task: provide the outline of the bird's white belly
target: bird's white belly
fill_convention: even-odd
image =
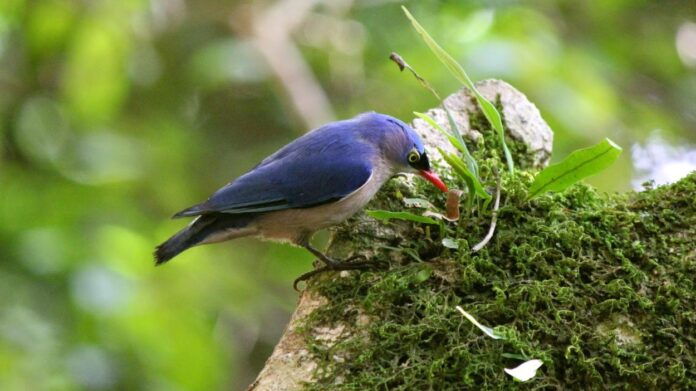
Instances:
[[[386,172],[382,174],[374,174],[360,188],[338,201],[310,208],[296,209],[291,209],[268,213],[259,218],[254,224],[257,229],[258,235],[268,239],[288,241],[295,243],[301,242],[309,235],[318,230],[341,223],[362,209],[374,196],[381,187],[390,177],[390,173]]]

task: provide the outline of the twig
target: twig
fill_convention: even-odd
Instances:
[[[389,59],[396,63],[401,71],[408,69],[419,82],[422,86],[428,90],[435,96],[438,101],[442,101],[439,95],[427,81],[423,78],[396,52],[391,52]]]
[[[469,151],[463,139],[461,130],[444,101],[430,84],[422,77],[396,52],[391,52],[389,59],[396,63],[401,71],[408,69],[424,88],[431,92],[437,100],[441,102],[442,109],[444,110],[448,118],[452,134],[459,142],[463,149],[466,164],[470,171],[478,178],[478,166]]]
[[[472,248],[472,252],[477,252],[487,245],[493,236],[496,227],[498,214],[500,197],[501,193],[501,179],[498,175],[497,184],[496,197],[493,209],[491,225],[487,234],[482,241],[477,244]]]

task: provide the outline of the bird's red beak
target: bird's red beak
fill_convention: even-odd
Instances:
[[[420,169],[419,174],[438,188],[444,192],[448,192],[448,189],[446,185],[438,176],[438,175],[431,171],[421,170]]]

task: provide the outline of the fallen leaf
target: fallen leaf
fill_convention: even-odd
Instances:
[[[477,321],[474,317],[464,310],[461,306],[456,306],[456,308],[460,313],[472,323],[476,326],[488,336],[494,339],[502,339],[502,337],[496,334],[492,328],[483,325]]]
[[[537,370],[543,365],[543,361],[536,359],[531,360],[527,361],[516,367],[511,369],[505,368],[504,369],[505,372],[520,381],[525,382],[532,378],[536,375]]]
[[[452,222],[457,220],[453,220],[446,216],[440,213],[435,212],[431,211],[427,211],[423,213],[423,216],[427,217],[431,217],[436,219],[449,221]]]

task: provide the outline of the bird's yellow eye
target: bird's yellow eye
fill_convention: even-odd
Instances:
[[[408,155],[408,159],[409,163],[415,163],[419,161],[420,159],[420,155],[416,150],[412,150]]]

